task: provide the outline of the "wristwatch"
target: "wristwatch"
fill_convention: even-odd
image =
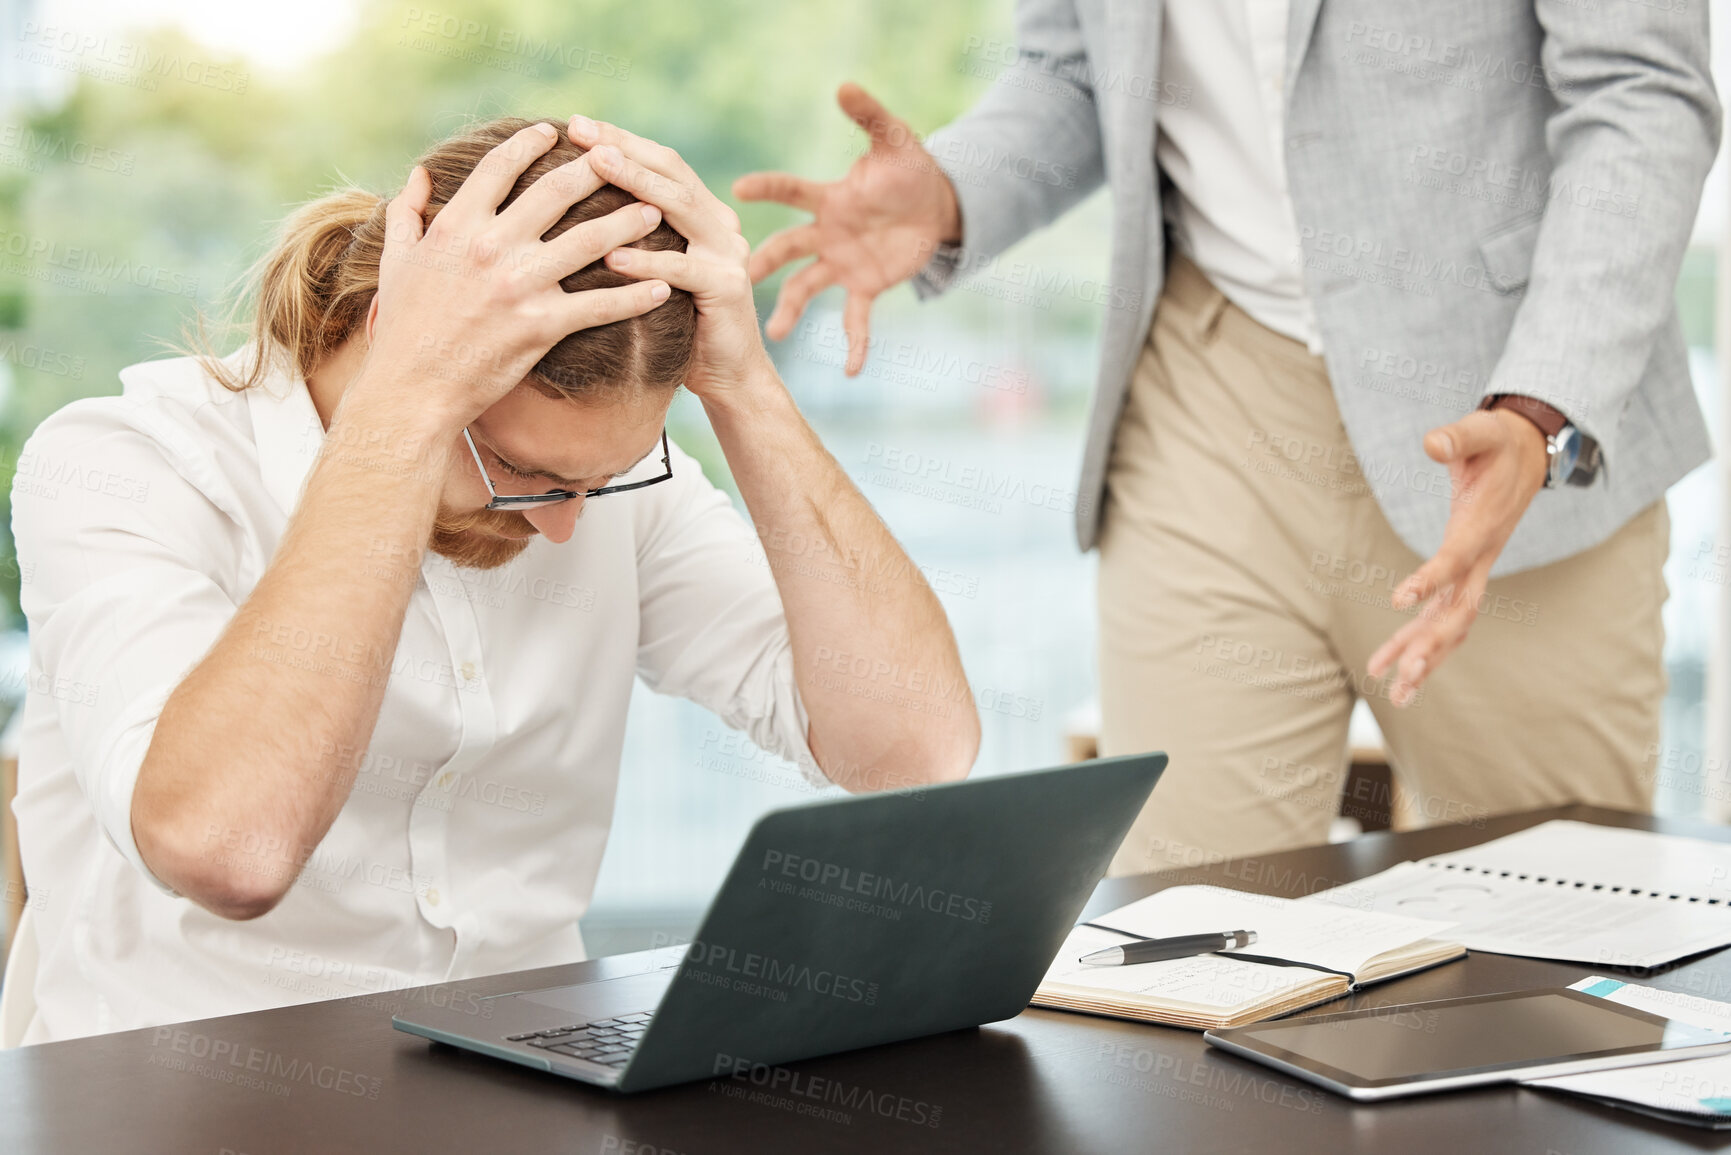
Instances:
[[[1542,401],[1518,394],[1503,394],[1486,397],[1478,407],[1483,410],[1509,409],[1530,420],[1546,438],[1547,466],[1544,488],[1556,488],[1562,485],[1587,486],[1596,478],[1601,463],[1598,443],[1581,433],[1563,413]]]

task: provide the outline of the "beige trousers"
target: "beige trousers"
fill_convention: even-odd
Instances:
[[[1367,658],[1411,615],[1388,608],[1394,587],[1422,561],[1394,534],[1357,467],[1321,358],[1247,317],[1183,257],[1175,258],[1133,381],[1110,461],[1099,574],[1102,755],[1165,749],[1171,764],[1111,865],[1115,876],[1325,842],[1345,776],[1349,714],[1357,698],[1369,700],[1389,747],[1404,825],[1481,821],[1488,814],[1576,802],[1647,811],[1664,689],[1662,613],[1669,521],[1661,500],[1599,546],[1558,563],[1491,581],[1470,635],[1404,709],[1390,705],[1386,680],[1366,676]],[[1447,470],[1436,465],[1436,476],[1408,480],[1447,493]]]

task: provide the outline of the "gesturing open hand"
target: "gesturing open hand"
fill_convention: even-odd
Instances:
[[[838,90],[838,105],[869,135],[870,147],[841,180],[822,183],[779,172],[751,173],[736,180],[733,191],[742,201],[772,200],[813,213],[813,221],[772,234],[750,257],[751,281],[759,282],[789,262],[813,255],[817,259],[784,281],[765,331],[772,341],[785,339],[812,298],[829,286],[840,283],[846,291],[843,319],[849,350],[845,372],[851,377],[862,370],[868,349],[870,310],[877,295],[916,274],[932,257],[940,243],[961,240],[960,214],[954,187],[911,128],[858,85],[848,83]]]
[[[1450,467],[1451,511],[1439,551],[1395,589],[1391,604],[1400,611],[1425,602],[1418,616],[1402,627],[1370,657],[1367,671],[1374,677],[1394,668],[1396,681],[1389,698],[1395,706],[1408,705],[1427,676],[1465,639],[1477,615],[1493,564],[1545,480],[1547,460],[1545,438],[1531,421],[1508,409],[1478,411],[1427,434],[1423,443],[1429,457]]]

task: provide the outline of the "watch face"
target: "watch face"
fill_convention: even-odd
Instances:
[[[1574,472],[1578,463],[1582,446],[1581,435],[1572,424],[1565,426],[1550,439],[1552,450],[1549,457],[1549,472],[1546,485],[1554,487],[1564,484]]]

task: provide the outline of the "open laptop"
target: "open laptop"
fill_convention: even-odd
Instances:
[[[392,1017],[399,1030],[626,1093],[979,1025],[1022,1012],[1167,763],[1164,753],[1152,753],[896,792],[837,798],[774,811],[757,821],[682,958],[675,952],[645,952],[647,970],[602,981],[508,993],[485,1000],[486,1014],[470,1004],[417,1007]]]

